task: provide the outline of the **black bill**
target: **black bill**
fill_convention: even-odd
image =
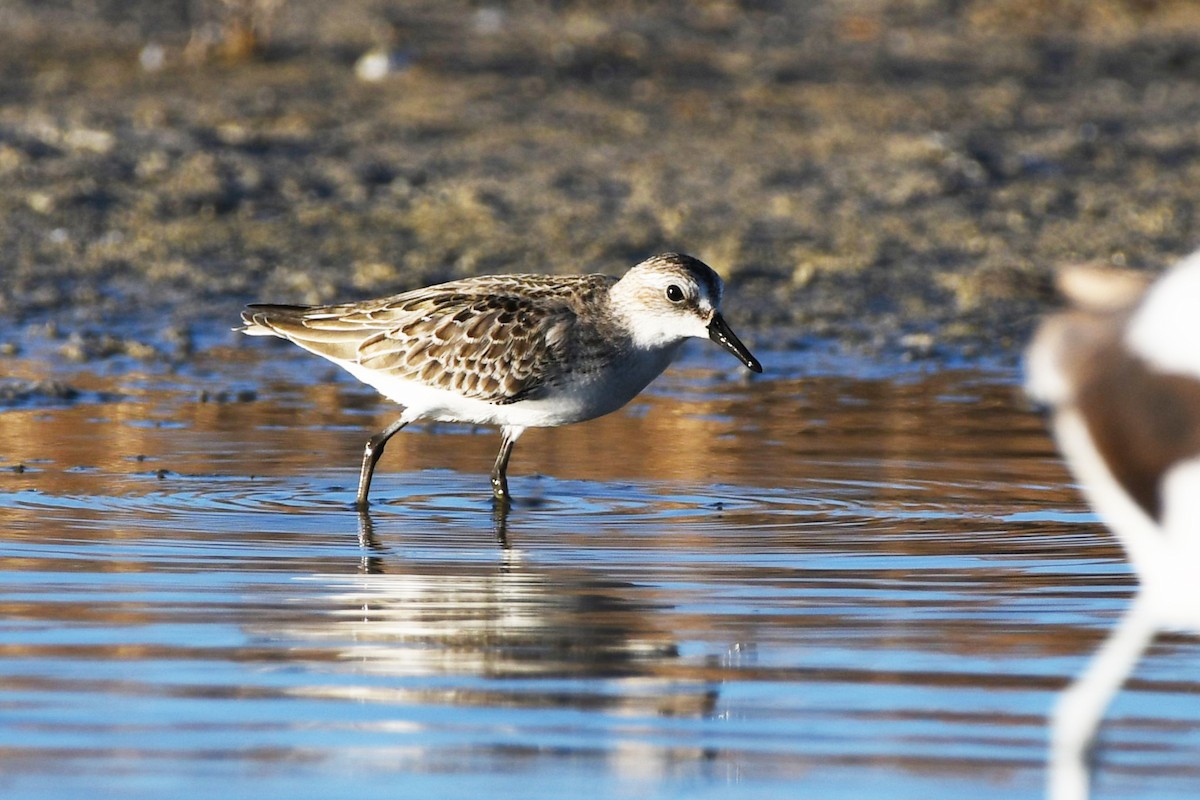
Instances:
[[[737,337],[730,328],[719,313],[714,313],[708,327],[709,335],[712,340],[733,354],[754,372],[759,373],[763,371],[760,363]]]

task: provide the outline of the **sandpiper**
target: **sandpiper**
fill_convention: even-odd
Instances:
[[[514,443],[527,427],[552,427],[595,418],[622,408],[670,364],[683,342],[690,337],[713,339],[756,373],[763,369],[718,313],[724,284],[712,268],[690,256],[668,252],[640,262],[619,279],[599,274],[566,276],[514,274],[477,277],[445,283],[376,300],[325,306],[251,304],[242,312],[244,334],[279,336],[337,364],[402,407],[400,418],[366,442],[355,505],[366,508],[374,468],[389,438],[411,422],[422,419],[500,426],[503,440],[490,477],[495,501],[507,507],[510,497],[505,474]]]
[[[1072,267],[1059,274],[1059,286],[1072,307],[1044,320],[1027,352],[1027,389],[1032,398],[1050,407],[1056,439],[1089,502],[1119,539],[1141,583],[1130,608],[1083,674],[1061,695],[1052,719],[1049,795],[1056,800],[1079,800],[1088,794],[1086,756],[1107,706],[1157,632],[1164,630],[1200,631],[1200,276],[1200,255],[1197,251],[1152,284],[1142,274],[1104,268]]]

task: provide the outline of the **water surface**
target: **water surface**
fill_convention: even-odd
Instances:
[[[625,411],[580,426],[525,434],[514,451],[509,483],[518,500],[502,531],[492,513],[487,475],[500,437],[464,426],[418,426],[393,438],[377,474],[369,518],[350,511],[364,438],[390,421],[391,407],[319,362],[282,348],[219,349],[179,371],[120,363],[69,369],[32,356],[4,360],[10,377],[60,377],[83,391],[76,399],[30,398],[0,412],[0,790],[7,797],[163,797],[218,785],[223,797],[534,797],[1038,797],[1044,780],[1045,713],[1127,605],[1134,582],[1118,548],[1073,491],[1038,418],[1023,403],[1014,371],[866,364],[809,353],[760,353],[769,373],[750,382],[724,354],[697,349]],[[1194,797],[1200,789],[1200,647],[1193,638],[1160,638],[1114,705],[1104,730],[1096,798]]]

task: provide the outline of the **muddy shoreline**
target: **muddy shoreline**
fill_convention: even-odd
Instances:
[[[874,354],[937,358],[1018,353],[1038,313],[1052,301],[1047,278],[1055,265],[1085,259],[1159,270],[1200,244],[1200,10],[1183,3],[699,3],[683,9],[658,3],[341,4],[335,16],[318,2],[281,2],[250,53],[220,52],[220,3],[8,3],[0,19],[0,343],[17,350],[30,337],[62,342],[63,359],[181,359],[226,337],[243,302],[314,302],[367,297],[461,276],[507,271],[618,272],[651,252],[682,249],[708,261],[728,279],[727,318],[759,346],[785,347],[823,339]],[[376,83],[355,78],[355,59],[382,40],[391,41],[395,71]],[[218,44],[195,56],[198,29]]]

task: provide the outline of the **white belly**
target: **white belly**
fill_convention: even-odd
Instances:
[[[507,404],[497,404],[462,396],[456,393],[364,368],[353,362],[336,362],[361,381],[374,387],[382,394],[405,408],[402,416],[410,421],[421,419],[499,426],[550,427],[587,420],[613,412],[629,402],[670,364],[679,348],[678,344],[665,349],[640,352],[608,368],[551,390],[546,396]]]

